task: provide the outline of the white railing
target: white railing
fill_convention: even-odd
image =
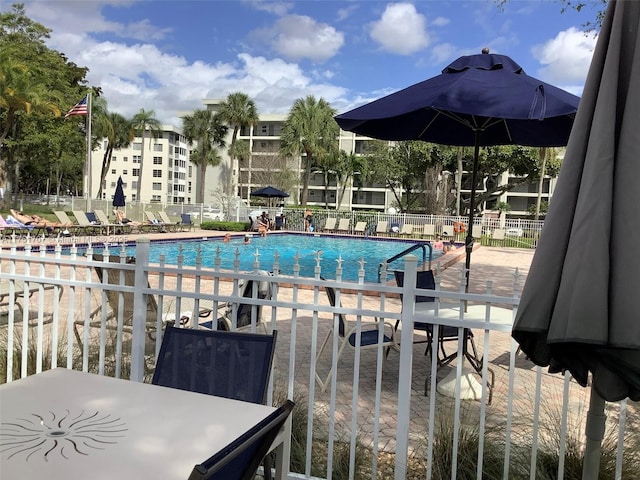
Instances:
[[[342,282],[339,267],[337,280],[323,280],[318,257],[314,278],[280,275],[277,263],[268,266],[255,261],[253,272],[223,271],[219,268],[203,268],[198,257],[195,267],[185,267],[179,257],[170,265],[162,258],[159,264],[149,264],[149,240],[137,241],[135,263],[112,263],[108,255],[125,262],[124,249],[104,250],[104,260],[95,261],[91,247],[82,256],[74,245],[65,256],[59,244],[53,252],[29,244],[0,251],[2,353],[7,382],[57,365],[141,381],[149,379],[162,338],[152,332],[161,331],[164,324],[187,315],[191,319],[185,327],[196,327],[196,313],[205,306],[216,311],[221,304],[243,302],[253,305],[251,330],[256,330],[259,313],[267,330],[278,329],[278,344],[268,401],[285,396],[308,408],[304,463],[290,478],[311,478],[314,453],[319,442],[326,447],[324,477],[331,478],[339,448],[347,448],[351,478],[363,467],[372,478],[406,479],[409,473],[424,468],[423,478],[455,478],[465,459],[460,446],[471,429],[477,434],[477,457],[472,460],[478,478],[485,478],[493,447],[500,445],[501,474],[489,478],[537,477],[536,468],[550,452],[559,458],[553,468],[561,479],[565,470],[564,459],[576,438],[581,443],[588,392],[567,377],[552,375],[526,361],[510,338],[511,325],[517,308],[521,280],[515,271],[513,296],[493,296],[490,280],[484,294],[466,293],[462,281],[459,291],[441,290],[438,281],[434,292],[416,289],[416,257],[406,256],[404,287],[363,283]],[[435,324],[435,330],[454,326],[462,339],[465,329],[472,329],[478,349],[478,373],[469,373],[463,361],[454,361],[455,369],[437,367],[435,348],[430,359],[423,355],[424,345],[412,343],[422,335],[412,328],[421,321]],[[378,328],[378,338],[389,332],[377,319],[400,325],[398,350],[388,352],[380,342],[375,349],[363,349],[358,341],[338,359],[339,335],[332,336],[330,352],[316,359],[317,349],[332,325],[337,333],[340,314],[359,329]],[[634,418],[638,411],[623,402],[609,405],[609,416],[617,421],[616,475],[620,478],[626,456],[625,441],[639,424],[625,419]],[[241,297],[240,283],[247,280],[264,280],[257,270],[271,270],[271,298]],[[331,371],[328,392],[318,387],[315,373]],[[435,296],[432,310],[415,302],[416,295]],[[325,285],[336,289],[336,308],[330,305],[324,292]],[[448,348],[462,358],[467,346],[460,340]],[[443,444],[449,445],[450,461],[441,472]],[[109,282],[108,269],[119,271],[120,283]],[[362,444],[370,454],[361,464]],[[151,299],[155,299],[156,309],[149,314]],[[462,400],[463,391],[475,400]],[[117,310],[116,319],[106,321]],[[125,311],[133,313],[129,323]]]

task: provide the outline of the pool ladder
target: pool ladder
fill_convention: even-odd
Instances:
[[[378,269],[378,282],[381,283],[381,274],[384,263],[388,264],[420,248],[423,250],[422,259],[423,265],[427,263],[427,254],[426,250],[429,249],[428,262],[428,266],[430,270],[431,268],[432,254],[433,248],[430,243],[422,243],[418,244],[415,244],[401,252],[383,262],[380,263]]]

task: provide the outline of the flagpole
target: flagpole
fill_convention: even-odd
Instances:
[[[92,149],[91,140],[92,136],[91,132],[92,114],[92,100],[91,89],[89,89],[87,96],[87,111],[86,144],[86,162],[85,166],[86,176],[86,183],[87,187],[86,190],[87,198],[86,207],[87,211],[92,211],[91,205],[92,197],[92,168],[91,155]]]

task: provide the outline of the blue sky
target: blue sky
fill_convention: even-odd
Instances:
[[[594,9],[561,12],[561,3],[551,0],[510,0],[502,10],[494,0],[376,1],[301,1],[209,0],[193,1],[25,0],[26,15],[52,29],[49,46],[65,53],[70,60],[89,69],[89,83],[101,87],[111,110],[130,116],[142,108],[153,110],[161,121],[180,126],[179,114],[203,107],[203,98],[224,98],[231,92],[242,91],[254,98],[261,114],[286,113],[295,99],[310,95],[324,98],[340,113],[440,73],[444,67],[460,56],[478,53],[486,46],[493,52],[510,56],[531,75],[580,95],[596,40],[593,33],[585,35],[581,26],[595,18]],[[0,0],[0,10],[8,10],[12,3]]]

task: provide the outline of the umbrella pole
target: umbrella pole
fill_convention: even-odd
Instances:
[[[591,389],[589,409],[587,416],[585,431],[586,437],[586,443],[583,464],[582,480],[597,480],[599,475],[599,471],[601,452],[601,444],[604,436],[606,420],[605,409],[605,402],[592,385]]]
[[[479,130],[475,130],[475,136],[474,157],[472,175],[472,179],[470,205],[469,218],[467,231],[467,235],[465,239],[466,260],[465,263],[465,275],[466,279],[465,292],[468,292],[469,288],[469,280],[471,257],[474,242],[473,237],[473,228],[476,190],[477,174],[479,159],[479,138],[480,134]]]

